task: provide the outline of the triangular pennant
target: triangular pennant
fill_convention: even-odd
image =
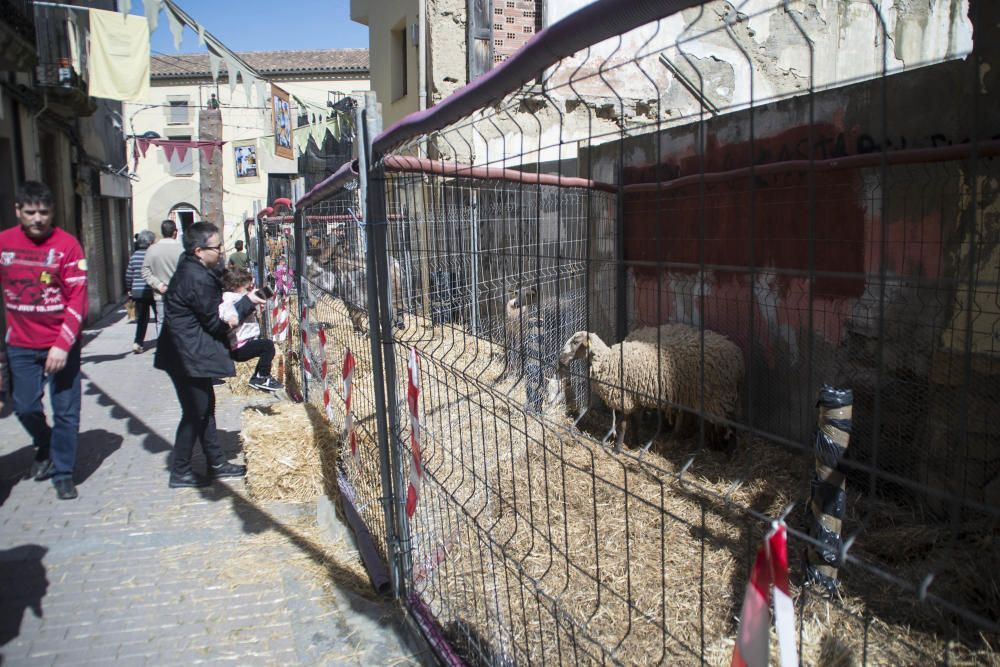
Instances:
[[[120,0],[120,5],[119,10],[126,18],[130,14],[131,10],[131,6],[132,0]]]
[[[227,51],[222,54],[221,55],[226,64],[228,81],[231,96],[234,93],[237,86],[237,78],[240,71],[233,55]]]
[[[183,163],[186,157],[188,151],[190,147],[186,142],[181,142],[176,145],[176,151],[179,162]]]
[[[205,30],[204,26],[200,25],[197,26],[197,30],[199,45],[205,47],[206,45]]]
[[[168,141],[161,144],[168,162],[172,161],[175,150],[175,145],[171,142]]]
[[[256,78],[247,74],[246,72],[242,72],[243,82],[246,99],[246,105],[250,107],[253,103],[254,91],[256,87]]]
[[[216,146],[215,144],[210,144],[206,145],[202,144],[199,149],[204,160],[209,164],[211,164],[213,159]]]
[[[210,68],[213,80],[213,83],[217,84],[222,60],[219,55],[210,49],[208,52]]]
[[[145,157],[149,147],[150,143],[150,139],[141,138],[137,138],[137,144],[138,148],[141,153],[142,157]]]
[[[184,24],[171,7],[167,6],[166,11],[170,31],[173,37],[173,42],[175,50],[179,51],[181,47],[184,27]]]
[[[159,15],[160,11],[162,10],[163,0],[143,0],[144,11],[149,27],[150,33],[154,33],[158,25]]]
[[[257,104],[262,110],[266,109],[269,95],[269,89],[266,81],[258,80],[257,83]]]

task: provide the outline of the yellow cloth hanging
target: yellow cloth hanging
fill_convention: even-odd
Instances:
[[[89,62],[89,94],[94,97],[123,101],[147,101],[149,97],[150,77],[150,45],[148,23],[144,17],[131,15],[124,17],[119,12],[91,9],[90,14],[90,32],[91,46]]]

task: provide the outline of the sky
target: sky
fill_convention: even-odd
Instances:
[[[276,2],[272,0],[175,0],[176,4],[230,49],[236,51],[288,50],[336,48],[368,48],[368,27],[350,21],[350,0],[297,0],[290,2]],[[175,50],[165,13],[161,13],[157,29],[151,36],[152,52],[168,54],[205,52],[199,44],[196,33],[185,27],[181,50]],[[143,15],[143,5],[141,0],[131,0],[131,14]]]

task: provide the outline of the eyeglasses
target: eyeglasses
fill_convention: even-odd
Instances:
[[[222,246],[220,243],[219,245],[211,246],[205,246],[201,247],[201,249],[206,250],[213,250],[216,252],[221,252]]]

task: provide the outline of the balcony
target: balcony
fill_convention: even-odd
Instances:
[[[37,61],[35,53],[35,32],[33,11],[29,0],[0,0],[0,70],[28,72]]]
[[[87,12],[72,10],[68,8],[34,5],[35,42],[37,46],[38,60],[35,69],[35,84],[37,92],[45,94],[49,110],[68,117],[85,116],[93,113],[97,107],[88,96],[87,70],[87,44],[89,36],[89,17]]]

